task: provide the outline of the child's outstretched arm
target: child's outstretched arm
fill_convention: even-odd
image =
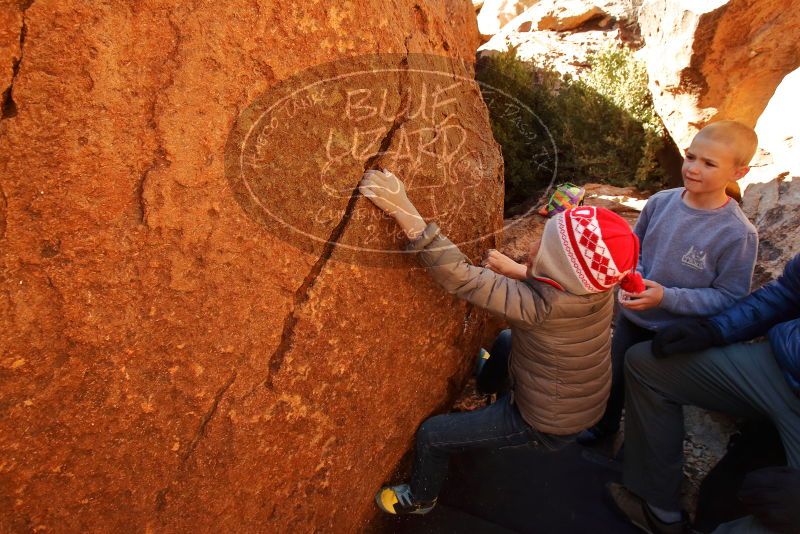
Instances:
[[[390,172],[368,171],[363,176],[359,189],[361,193],[389,215],[393,216],[410,240],[407,250],[417,252],[419,260],[436,282],[448,292],[501,316],[510,322],[523,325],[538,323],[546,317],[550,310],[550,305],[533,287],[521,281],[498,274],[490,269],[474,266],[449,239],[443,236],[435,223],[427,224],[407,197],[403,183]]]

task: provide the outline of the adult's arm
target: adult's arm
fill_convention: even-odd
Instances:
[[[784,371],[784,375],[792,389],[800,396],[800,318],[789,321],[783,322],[772,328],[769,332],[769,339],[775,356],[780,368]]]
[[[726,311],[715,316],[710,320],[719,330],[725,344],[749,340],[766,334],[769,329],[778,324],[800,317],[800,253],[787,263],[782,275],[776,280],[764,286],[751,294]]]

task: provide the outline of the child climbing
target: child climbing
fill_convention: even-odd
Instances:
[[[437,415],[423,422],[416,435],[416,457],[410,483],[380,488],[375,497],[379,509],[391,514],[425,514],[433,508],[446,474],[450,454],[476,448],[488,448],[529,443],[550,450],[557,450],[571,442],[576,434],[599,420],[610,388],[610,325],[613,308],[612,288],[620,282],[629,289],[635,288],[638,241],[623,218],[604,208],[580,207],[561,212],[547,222],[540,244],[531,250],[527,268],[513,262],[505,264],[516,277],[505,276],[487,268],[474,266],[440,230],[435,223],[427,224],[408,198],[403,183],[389,171],[367,171],[360,184],[360,192],[396,220],[410,241],[407,250],[414,252],[429,274],[448,292],[499,315],[511,325],[511,345],[509,361],[511,391],[489,406],[472,412]]]

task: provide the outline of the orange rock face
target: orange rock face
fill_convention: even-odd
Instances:
[[[372,494],[392,474],[420,422],[459,392],[475,351],[483,315],[435,287],[411,257],[390,254],[402,246],[393,226],[353,192],[365,168],[385,166],[406,180],[412,200],[473,258],[494,243],[493,232],[502,226],[502,163],[477,86],[470,80],[478,35],[470,1],[398,2],[390,6],[378,1],[277,3],[258,0],[197,4],[159,1],[87,3],[40,0],[0,9],[0,80],[4,85],[0,149],[0,531],[30,530],[128,532],[240,531],[249,532],[360,531],[374,516]]]
[[[732,119],[754,126],[782,78],[800,65],[800,46],[796,37],[800,29],[800,12],[777,0],[717,0],[701,2],[680,3],[667,0],[646,0],[639,13],[639,22],[646,45],[643,56],[646,62],[655,106],[665,125],[680,148],[687,147],[697,130],[711,120]]]

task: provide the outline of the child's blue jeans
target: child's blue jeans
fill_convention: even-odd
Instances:
[[[491,394],[503,393],[508,391],[509,387],[509,359],[512,343],[512,334],[510,329],[504,329],[496,338],[489,353],[491,357],[484,364],[476,376],[476,387],[480,393]]]
[[[574,435],[564,436],[556,436],[539,432],[524,421],[516,405],[512,403],[511,396],[507,394],[489,406],[475,411],[445,414],[432,417],[423,422],[416,434],[416,455],[411,483],[412,493],[416,501],[432,501],[438,496],[447,472],[450,454],[484,448],[497,448],[530,444],[548,450],[557,450],[574,441]]]

